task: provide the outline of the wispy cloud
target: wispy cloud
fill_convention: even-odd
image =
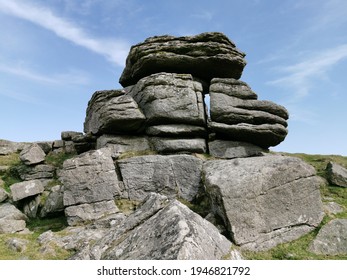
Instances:
[[[214,15],[213,12],[209,11],[200,11],[202,12],[195,13],[191,15],[191,17],[196,18],[201,20],[210,21],[212,20]]]
[[[81,28],[71,21],[60,17],[54,14],[53,11],[45,7],[28,3],[28,1],[24,2],[16,0],[2,0],[0,3],[0,12],[8,14],[31,22],[53,32],[58,36],[96,53],[102,55],[112,62],[120,66],[124,66],[125,59],[128,53],[129,47],[128,43],[122,40],[118,40],[110,38],[97,38],[88,34]]]
[[[288,65],[278,69],[282,73],[286,73],[281,77],[267,83],[273,85],[294,89],[295,97],[299,98],[307,96],[310,92],[310,90],[319,77],[320,79],[328,77],[328,71],[334,66],[338,63],[347,58],[347,44],[343,44],[333,48],[321,51],[310,57],[296,64]]]
[[[19,64],[20,65],[6,65],[2,62],[0,65],[0,72],[13,75],[29,80],[40,83],[50,84],[67,85],[85,85],[89,83],[89,79],[88,74],[82,71],[73,69],[68,70],[66,73],[61,73],[49,75],[39,73],[34,70]]]

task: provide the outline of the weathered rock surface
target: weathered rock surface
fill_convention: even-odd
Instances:
[[[75,256],[75,259],[135,259],[154,259],[158,260],[181,259],[210,259],[233,258],[242,258],[239,253],[231,250],[232,243],[222,236],[214,226],[176,200],[169,201],[163,196],[156,194],[151,194],[143,205],[134,213],[128,217],[130,224],[126,219],[119,227],[112,229],[97,242]]]
[[[26,250],[26,247],[29,242],[30,241],[22,239],[16,238],[11,238],[7,240],[6,243],[7,246],[10,250],[18,252],[22,252]]]
[[[332,162],[329,162],[326,169],[328,178],[328,180],[331,184],[336,185],[342,187],[347,187],[347,169],[343,167],[342,166]]]
[[[84,127],[84,133],[91,133],[95,135],[108,134],[114,134],[135,133],[141,128],[145,120],[145,116],[139,108],[137,104],[130,95],[125,95],[125,90],[106,90],[95,92],[88,104],[87,112]]]
[[[67,223],[71,226],[81,225],[85,223],[89,223],[94,221],[119,212],[119,210],[115,204],[114,200],[107,200],[109,201],[104,201],[92,203],[75,205],[65,208],[65,214],[67,217]]]
[[[39,180],[29,180],[31,181],[26,181],[18,183],[16,183],[10,186],[10,188],[12,196],[13,201],[18,201],[28,197],[34,196],[39,194],[43,192],[44,191],[44,187],[41,181]]]
[[[199,137],[205,137],[207,136],[207,132],[205,128],[200,126],[196,126],[183,124],[170,124],[166,125],[160,125],[148,127],[146,130],[146,134],[151,136],[164,137],[183,137],[183,138],[188,136]]]
[[[142,42],[132,47],[126,61],[126,66],[120,78],[120,83],[124,86],[134,85],[140,79],[154,73],[164,72],[179,73],[187,73],[208,81],[216,77],[229,77],[239,79],[246,64],[244,58],[245,54],[238,50],[233,42],[228,39],[224,34],[216,32],[204,33],[195,36],[179,37],[167,36],[169,35],[151,37]]]
[[[169,196],[170,197],[181,197],[191,202],[202,190],[201,176],[202,166],[202,160],[190,155],[172,155],[168,156],[152,155],[119,160],[117,163],[121,172],[124,184],[123,197],[132,200],[137,200],[142,201],[150,192],[154,192]]]
[[[152,137],[150,140],[154,150],[159,153],[167,154],[172,153],[206,153],[207,149],[206,144],[206,140],[204,139],[198,138],[184,139],[164,138],[156,137]]]
[[[261,156],[265,150],[259,147],[249,143],[243,142],[232,141],[224,140],[213,140],[208,143],[209,147],[209,151],[210,155],[215,157],[227,159],[240,158],[255,156]]]
[[[211,121],[209,125],[211,130],[231,140],[250,142],[259,146],[266,148],[270,146],[274,146],[282,142],[287,134],[287,126],[288,112],[284,107],[269,101],[264,101],[256,100],[257,96],[246,83],[232,79],[213,79],[210,88],[210,107]]]
[[[62,171],[59,174],[59,180],[64,184],[64,205],[69,206],[79,204],[98,202],[112,199],[119,194],[119,190],[117,177],[110,151],[106,148],[93,151],[87,152],[73,158],[69,159],[64,162]]]
[[[27,201],[23,204],[23,213],[29,218],[36,218],[37,216],[37,215],[41,200],[40,196],[36,196],[31,199]]]
[[[334,219],[327,224],[322,227],[316,237],[310,245],[309,250],[316,254],[331,255],[347,254],[347,219]]]
[[[46,155],[42,149],[38,144],[35,143],[25,148],[20,154],[20,159],[24,164],[28,165],[32,165],[40,163],[44,161]]]
[[[6,155],[18,152],[19,151],[21,151],[27,147],[31,145],[31,143],[18,142],[14,142],[6,140],[0,139],[0,155]]]
[[[8,197],[8,193],[1,187],[3,186],[0,186],[0,203],[4,202]]]
[[[332,214],[333,215],[343,212],[344,210],[342,206],[335,202],[326,202],[325,204],[324,202],[323,208],[324,206],[324,210],[328,215]]]
[[[199,125],[204,126],[205,122],[205,112],[202,93],[202,87],[201,83],[194,81],[191,75],[187,74],[163,73],[157,73],[139,80],[136,85],[129,90],[128,94],[132,96],[142,110],[146,117],[147,121],[147,125],[168,124],[182,124]]]
[[[222,218],[234,242],[242,247],[253,250],[265,250],[281,243],[293,240],[314,229],[321,222],[323,215],[322,204],[319,189],[319,179],[315,175],[315,171],[313,167],[296,158],[277,156],[265,156],[267,157],[244,158],[240,159],[211,161],[206,162],[204,166],[204,172],[206,188],[212,199],[213,212]]]
[[[120,136],[112,135],[102,135],[97,139],[97,143],[96,148],[98,149],[106,147],[111,150],[112,157],[116,159],[122,154],[128,152],[142,152],[152,150],[148,137],[144,136],[132,136],[118,135]]]
[[[222,136],[234,141],[239,141],[252,143],[261,147],[266,148],[277,145],[283,141],[287,135],[288,131],[283,125],[279,124],[266,124],[256,125],[252,124],[242,123],[231,125],[215,122],[209,122],[208,124],[211,130]]]
[[[51,165],[43,164],[37,164],[39,165],[31,166],[22,166],[17,168],[17,170],[21,179],[29,181],[29,180],[44,179],[52,179],[54,176],[55,171],[55,167]]]
[[[4,204],[0,204],[0,234],[3,233],[14,233],[23,231],[26,227],[26,223],[27,217],[13,205],[9,203],[2,203]]]
[[[51,214],[62,212],[64,209],[63,197],[64,193],[64,186],[58,185],[52,187],[46,199],[40,212],[40,217],[45,217]]]

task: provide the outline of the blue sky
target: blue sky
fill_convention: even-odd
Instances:
[[[168,34],[177,36],[190,35],[208,31],[219,31],[225,33],[246,55],[247,65],[240,80],[247,82],[258,95],[260,99],[273,101],[286,107],[290,112],[289,133],[285,141],[273,149],[277,151],[347,155],[347,77],[347,0],[217,0],[213,1],[173,0],[23,0],[0,0],[0,138],[15,141],[59,140],[61,131],[71,130],[82,131],[87,103],[95,90],[121,88],[118,83],[130,46],[140,42],[149,36]]]

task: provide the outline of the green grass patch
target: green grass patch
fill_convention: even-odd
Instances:
[[[51,230],[54,232],[60,231],[67,227],[68,225],[65,216],[59,216],[57,217],[49,218],[45,218],[39,219],[41,218],[30,219],[27,223],[27,228],[31,231],[35,233],[35,235],[39,235],[46,231]]]
[[[57,168],[62,168],[65,160],[72,158],[78,154],[73,153],[69,153],[61,152],[57,153],[51,152],[46,156],[45,161],[46,163],[52,165]]]
[[[17,153],[11,153],[13,154],[5,155],[1,155],[0,158],[0,166],[11,166],[16,165],[20,163],[19,154]]]
[[[150,150],[146,150],[142,151],[128,151],[121,154],[118,158],[120,160],[129,158],[139,156],[152,155],[156,155],[157,153],[157,152]]]

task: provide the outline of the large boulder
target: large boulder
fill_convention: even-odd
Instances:
[[[269,156],[228,160],[207,161],[204,166],[204,175],[206,188],[211,197],[213,212],[218,216],[222,218],[234,242],[244,248],[252,250],[266,250],[278,244],[296,239],[312,230],[319,225],[324,214],[319,188],[320,181],[313,167],[296,158],[280,156]]]
[[[32,165],[40,163],[44,161],[45,159],[46,154],[38,144],[35,143],[31,145],[22,150],[22,151],[20,154],[20,159],[24,164],[28,165]]]
[[[246,64],[244,58],[245,54],[238,50],[233,42],[228,39],[224,34],[216,32],[204,33],[195,36],[177,37],[167,35],[151,37],[136,45],[132,46],[126,61],[126,66],[120,78],[120,83],[124,86],[134,85],[138,80],[154,73],[164,72],[179,73],[187,73],[208,81],[215,77],[229,77],[239,79]]]
[[[347,255],[347,219],[334,219],[327,224],[322,227],[319,232],[315,239],[314,239],[310,245],[309,250],[314,253],[318,254],[327,255]]]
[[[205,112],[202,93],[202,87],[201,83],[194,81],[191,75],[187,74],[163,73],[159,73],[146,77],[142,78],[136,85],[129,90],[128,94],[132,96],[142,110],[146,117],[147,121],[147,125],[168,124],[187,124],[204,126],[205,122]]]
[[[69,159],[64,162],[62,171],[59,174],[59,180],[64,184],[64,205],[68,206],[87,203],[98,202],[106,200],[112,200],[117,195],[119,195],[119,189],[117,176],[111,155],[111,152],[106,148],[93,151],[87,152],[73,158]]]
[[[86,118],[84,124],[84,133],[91,133],[95,135],[108,134],[115,134],[134,133],[140,130],[145,120],[145,116],[131,96],[125,94],[125,90],[106,90],[102,91],[96,91],[89,102],[86,114]]]
[[[13,201],[18,201],[28,197],[34,196],[40,194],[44,191],[44,187],[43,183],[39,180],[29,180],[31,181],[27,181],[13,184],[10,187],[11,192]]]
[[[181,197],[191,202],[202,190],[201,174],[202,168],[202,160],[190,155],[172,155],[168,156],[154,155],[148,155],[120,160],[117,162],[124,182],[124,188],[123,197],[133,200],[143,201],[146,196],[151,192],[155,192],[172,197]]]
[[[261,101],[256,99],[257,97],[246,83],[232,79],[213,79],[210,88],[210,109],[211,121],[209,124],[210,129],[225,138],[236,141],[243,141],[252,143],[265,148],[276,145],[283,141],[288,132],[286,128],[287,126],[288,112],[284,107],[269,101]]]
[[[338,164],[331,162],[329,162],[326,169],[328,179],[329,183],[342,187],[347,187],[347,169]]]
[[[13,233],[20,232],[26,229],[26,223],[27,217],[19,210],[13,205],[9,203],[2,203],[4,204],[0,204],[0,234],[5,233]]]
[[[132,260],[136,259],[165,260],[171,260],[175,259],[186,260],[234,259],[238,259],[242,256],[236,251],[231,249],[232,243],[219,233],[217,229],[210,223],[176,200],[170,201],[165,197],[157,194],[151,194],[146,198],[146,202],[120,225],[114,229],[112,229],[94,244],[75,256],[74,259],[98,259],[119,260],[123,259]]]

